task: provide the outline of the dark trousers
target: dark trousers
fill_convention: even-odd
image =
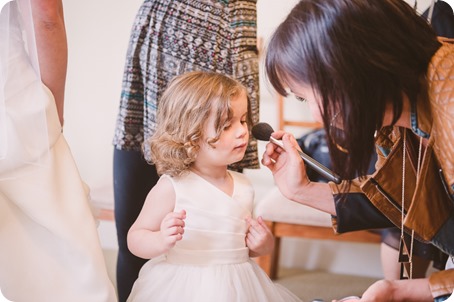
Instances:
[[[126,151],[114,149],[113,164],[113,169],[115,217],[119,249],[118,254],[116,276],[119,302],[125,302],[130,294],[133,285],[138,276],[140,269],[147,260],[134,256],[129,250],[127,246],[127,234],[129,229],[139,215],[147,195],[151,189],[158,181],[158,176],[154,165],[150,165],[145,160],[141,151]]]

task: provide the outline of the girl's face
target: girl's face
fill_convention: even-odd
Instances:
[[[244,93],[230,100],[233,116],[229,123],[225,127],[220,136],[218,141],[213,144],[213,147],[206,142],[202,143],[196,162],[203,163],[219,166],[225,166],[240,161],[244,156],[248,144],[249,134],[247,120],[248,108],[247,97]],[[214,113],[211,113],[208,122],[205,127],[205,140],[216,136],[214,124],[215,118]]]

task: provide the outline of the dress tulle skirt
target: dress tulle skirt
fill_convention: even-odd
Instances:
[[[252,260],[238,264],[212,265],[202,266],[174,264],[167,263],[164,256],[148,261],[143,267],[127,302],[146,302],[173,301],[184,302],[188,301],[199,302],[255,302],[300,301],[296,296],[283,286],[273,283],[261,268]]]

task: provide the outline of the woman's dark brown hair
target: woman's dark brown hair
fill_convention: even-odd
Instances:
[[[357,175],[366,175],[374,146],[374,131],[381,129],[386,105],[390,102],[394,110],[393,125],[401,115],[403,104],[402,95],[406,94],[413,106],[417,101],[428,101],[427,85],[425,76],[430,59],[441,45],[430,25],[402,0],[302,0],[292,10],[285,20],[277,29],[271,38],[267,48],[265,63],[267,77],[278,93],[286,96],[289,82],[310,85],[321,99],[320,105],[334,169],[345,179],[352,179]],[[341,139],[338,131],[333,131],[330,126],[333,116],[343,124],[342,147],[348,150],[347,160],[335,146]]]

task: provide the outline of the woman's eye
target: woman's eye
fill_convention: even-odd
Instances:
[[[241,122],[241,124],[245,125],[243,124],[247,124],[247,120],[243,120],[239,122]]]
[[[298,101],[302,102],[306,102],[307,100],[305,98],[298,96],[295,95],[295,97]]]

